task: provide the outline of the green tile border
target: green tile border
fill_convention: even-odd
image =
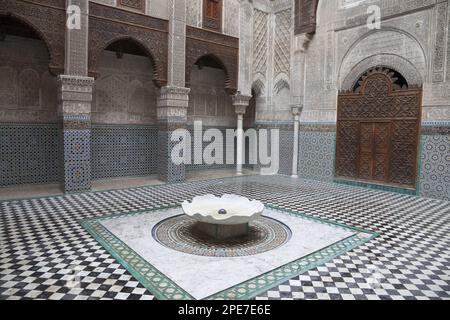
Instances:
[[[335,178],[334,183],[338,184],[351,186],[354,187],[358,187],[367,189],[376,190],[407,195],[416,196],[417,194],[417,190],[415,189],[408,189],[399,187],[384,185],[368,182],[359,181],[340,178]]]
[[[325,263],[377,237],[378,233],[324,219],[311,216],[292,209],[286,209],[269,203],[266,207],[289,215],[346,230],[357,232],[356,234],[275,269],[227,289],[209,296],[205,300],[247,300],[309,270]],[[180,208],[176,206],[163,206],[151,209],[87,219],[80,221],[81,225],[126,269],[146,288],[159,300],[195,300],[192,296],[138,254],[101,224],[100,221],[138,215],[156,211]]]

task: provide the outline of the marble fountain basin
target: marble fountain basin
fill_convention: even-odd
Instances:
[[[195,197],[192,202],[186,201],[182,203],[182,207],[185,214],[197,221],[197,229],[204,234],[219,240],[234,239],[248,235],[250,222],[260,217],[264,210],[264,204],[256,200],[250,200],[244,197],[236,195],[226,194],[221,197],[217,197],[213,195],[209,194],[207,195]]]

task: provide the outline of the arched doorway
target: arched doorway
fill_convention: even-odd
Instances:
[[[376,67],[363,74],[354,84],[352,90],[340,92],[338,98],[336,161],[336,178],[356,180],[412,189],[416,188],[421,110],[422,89],[419,87],[409,86],[404,77],[397,71],[381,67]]]
[[[97,67],[97,77],[95,81],[92,108],[92,179],[105,179],[119,177],[146,177],[157,173],[158,157],[157,145],[158,137],[158,131],[156,123],[156,106],[158,90],[154,82],[154,64],[152,58],[142,44],[132,38],[128,37],[118,39],[108,44],[98,58]]]
[[[236,117],[231,96],[227,91],[226,87],[228,82],[227,71],[222,61],[214,55],[210,54],[198,59],[189,72],[190,78],[187,79],[190,86],[188,113],[188,128],[194,138],[194,124],[199,128],[200,122],[204,134],[209,129],[218,130],[222,134],[224,147],[220,155],[214,152],[213,156],[217,161],[211,165],[204,162],[200,157],[205,149],[212,141],[204,141],[200,144],[198,140],[192,138],[192,163],[185,166],[186,170],[191,172],[200,170],[213,169],[229,169],[234,168],[234,164],[227,164],[227,160],[226,129],[235,129],[236,123]]]
[[[23,184],[41,184],[58,183],[60,179],[58,145],[57,88],[56,77],[49,72],[50,56],[50,50],[39,31],[26,21],[9,16],[0,16],[0,187]]]

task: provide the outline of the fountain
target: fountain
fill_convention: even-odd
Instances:
[[[191,202],[187,201],[182,203],[182,209],[186,215],[197,221],[196,229],[202,233],[217,240],[223,240],[234,239],[247,236],[249,232],[249,223],[259,218],[264,210],[264,205],[260,201],[252,200],[240,196],[228,194],[218,197],[210,194],[202,196],[196,197]]]
[[[227,194],[219,197],[210,194],[196,197],[190,201],[183,201],[181,208],[176,210],[177,214],[161,221],[152,228],[152,235],[155,240],[162,245],[173,250],[193,255],[215,257],[234,257],[255,255],[269,251],[279,247],[289,241],[292,233],[288,226],[277,220],[268,216],[262,215],[265,210],[264,204],[259,201],[251,200],[240,196]]]

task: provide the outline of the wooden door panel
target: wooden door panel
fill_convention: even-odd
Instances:
[[[378,181],[384,182],[388,179],[389,171],[389,160],[391,133],[391,123],[385,122],[387,123],[374,123],[374,148],[373,161],[374,165],[372,175],[372,179]]]
[[[373,130],[373,123],[360,123],[360,147],[359,154],[360,152],[359,159],[359,177],[363,179],[371,179],[372,175],[373,159],[372,153],[373,154],[374,141]]]

